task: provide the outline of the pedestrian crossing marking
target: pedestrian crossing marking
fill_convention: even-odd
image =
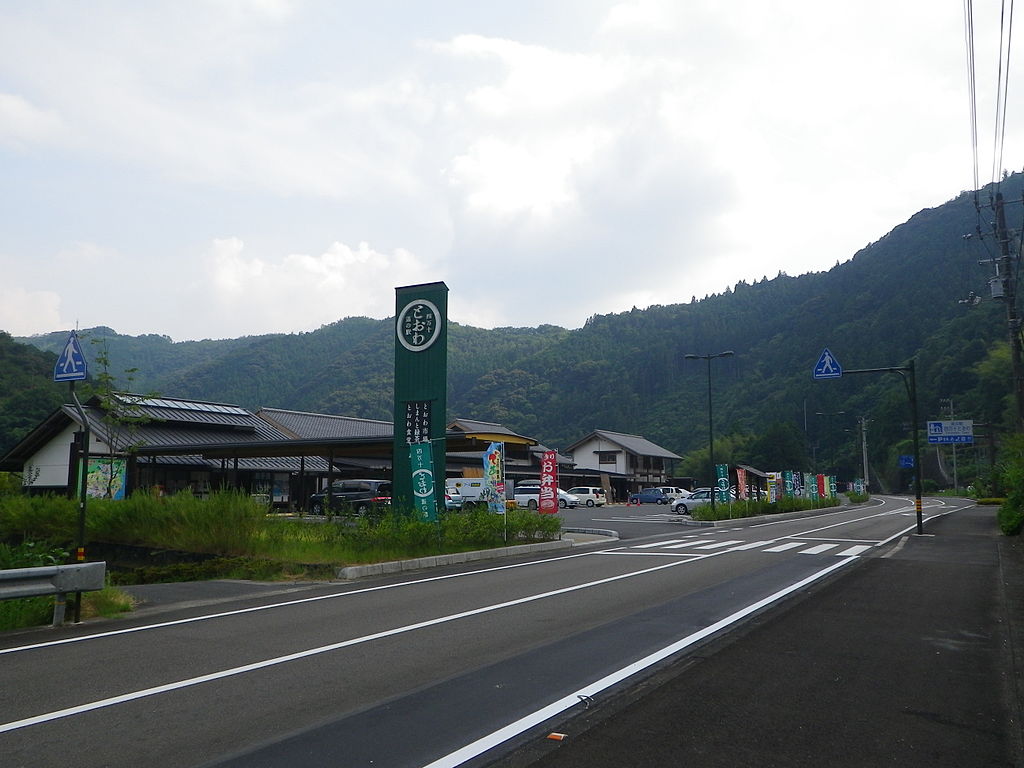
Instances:
[[[838,547],[840,545],[832,543],[833,544],[821,544],[801,551],[801,554],[819,554]]]
[[[790,541],[772,546],[778,539],[762,540],[744,543],[740,540],[717,541],[713,539],[697,539],[685,540],[674,539],[663,541],[629,546],[621,550],[602,552],[604,554],[665,555],[688,556],[700,558],[706,556],[696,551],[724,550],[730,552],[760,549],[767,553],[780,553],[803,547],[808,547],[800,550],[799,554],[815,555],[830,552],[844,545],[842,541],[817,544],[809,547],[807,540]],[[833,554],[840,557],[856,557],[871,549],[873,545],[853,545]],[[696,550],[691,553],[677,551],[684,549]]]
[[[803,542],[789,542],[784,544],[764,550],[767,552],[775,553],[779,552],[783,552],[800,546],[803,546]]]
[[[700,545],[713,543],[715,541],[711,539],[705,539],[701,540],[696,540],[678,544],[675,544],[664,548],[667,549],[678,549],[692,547]]]
[[[870,546],[862,545],[856,545],[858,546],[853,546],[841,552],[837,553],[840,556],[857,556],[871,548]]]
[[[664,547],[675,544],[678,544],[686,540],[680,539],[673,539],[675,540],[662,541],[640,545],[636,545],[631,549],[643,549],[659,547]]]

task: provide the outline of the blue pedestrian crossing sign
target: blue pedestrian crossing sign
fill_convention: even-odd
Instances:
[[[827,379],[840,378],[842,375],[842,367],[827,348],[825,348],[813,370],[813,379]]]
[[[72,330],[54,368],[53,380],[57,382],[86,380],[87,376],[87,364],[76,333]]]

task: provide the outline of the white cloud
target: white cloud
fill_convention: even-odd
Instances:
[[[34,334],[68,327],[60,318],[60,297],[56,292],[44,290],[31,291],[19,286],[0,286],[0,329],[17,336]]]
[[[430,266],[408,250],[397,249],[389,253],[377,251],[364,241],[353,247],[335,241],[321,254],[289,254],[278,257],[264,257],[248,254],[241,238],[232,237],[214,240],[206,256],[200,279],[194,281],[189,288],[193,306],[214,307],[219,326],[230,328],[229,336],[279,332],[283,329],[309,330],[347,316],[386,317],[394,311],[394,286],[434,281],[437,277]]]
[[[874,1],[826,7],[817,2],[599,0],[541,12],[515,4],[409,4],[399,19],[370,4],[249,0],[139,4],[115,0],[101,6],[22,4],[0,9],[0,195],[8,213],[0,239],[8,288],[59,295],[61,311],[118,328],[187,338],[315,328],[349,314],[389,315],[395,285],[443,279],[452,287],[452,317],[471,324],[578,324],[591,314],[703,296],[745,279],[828,268],[924,207],[941,203],[971,183],[960,8]],[[1020,166],[1019,96],[1012,88],[1006,165]],[[99,275],[70,273],[71,264],[102,264]],[[53,314],[41,304],[34,329],[47,331]],[[984,75],[979,98],[989,104],[993,78]]]
[[[18,94],[0,93],[0,142],[17,145],[40,142],[49,142],[62,135],[64,127],[59,117],[51,111],[40,109]]]

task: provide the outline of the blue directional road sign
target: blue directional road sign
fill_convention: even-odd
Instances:
[[[951,420],[947,421],[927,421],[927,439],[929,444],[955,444],[962,443],[973,444],[973,420]]]
[[[53,380],[57,382],[86,380],[87,376],[87,364],[78,339],[76,333],[72,330],[54,369]]]
[[[827,348],[825,348],[813,370],[813,379],[827,379],[840,378],[842,375],[842,367]]]

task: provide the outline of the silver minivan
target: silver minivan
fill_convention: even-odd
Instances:
[[[589,507],[600,506],[605,504],[607,500],[605,490],[600,487],[575,487],[568,490],[568,493],[578,497],[581,503]]]

